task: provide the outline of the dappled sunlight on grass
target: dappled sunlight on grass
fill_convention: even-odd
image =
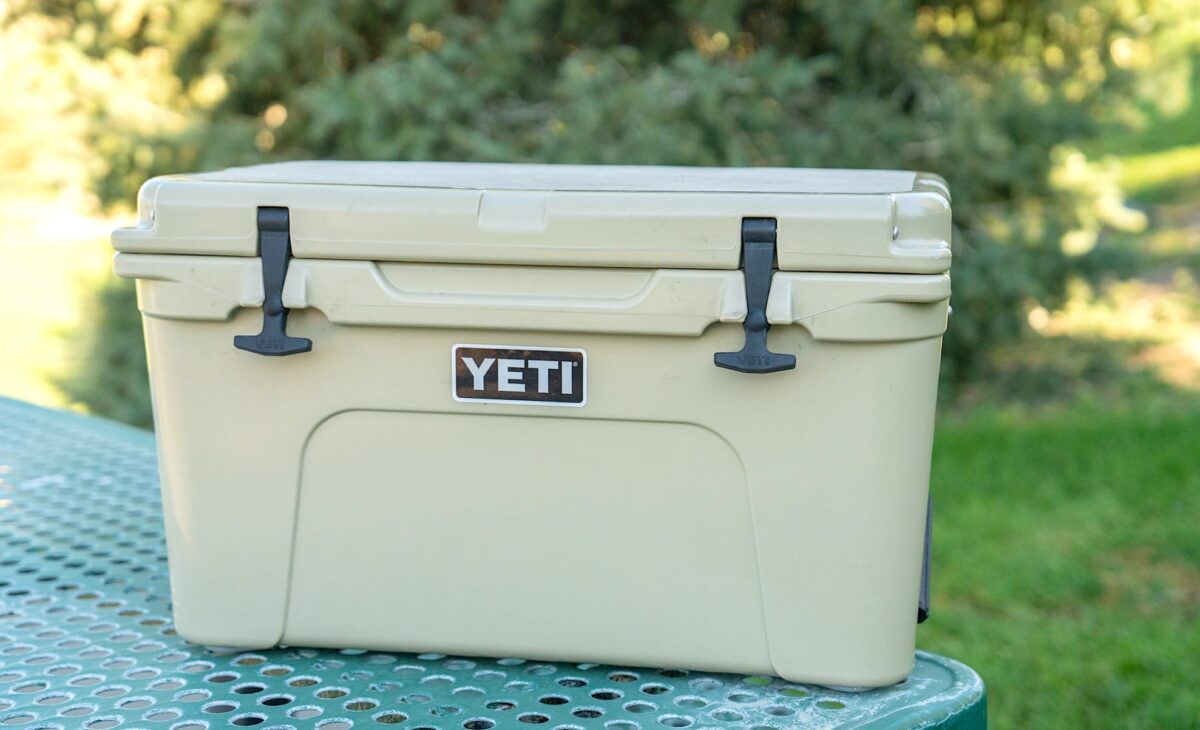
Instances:
[[[1030,314],[1030,324],[1042,335],[1096,336],[1104,339],[1165,341],[1185,336],[1200,324],[1200,288],[1191,273],[1183,269],[1176,269],[1161,281],[1153,279],[1138,279],[1108,283],[1097,291],[1082,281],[1072,282],[1068,289],[1067,304],[1053,313],[1037,307]]]
[[[1200,391],[1200,330],[1195,330],[1191,336],[1177,341],[1147,348],[1140,353],[1134,360],[1137,364],[1146,365],[1154,369],[1162,380],[1176,387]]]
[[[1146,198],[1155,197],[1155,192],[1170,188],[1177,188],[1187,186],[1194,188],[1200,187],[1200,144],[1147,154],[1122,157],[1119,163],[1119,180],[1125,192],[1136,198]]]
[[[1161,262],[1179,261],[1183,263],[1200,264],[1200,184],[1192,198],[1177,202],[1158,205],[1154,208],[1152,216],[1153,229],[1137,243],[1145,254]]]
[[[946,415],[959,419],[981,409],[1029,415],[1048,410],[1061,411],[1094,405],[1109,409],[1135,409],[1153,406],[1174,409],[1182,405],[1200,406],[1200,286],[1192,269],[1180,266],[1152,270],[1137,278],[1109,282],[1093,287],[1079,279],[1070,284],[1066,301],[1053,311],[1036,304],[1027,311],[1033,335],[989,352],[983,376],[960,387]]]
[[[1073,337],[1125,343],[1124,353],[1131,367],[1149,367],[1161,381],[1176,387],[1200,390],[1200,287],[1189,270],[1178,268],[1158,280],[1151,278],[1108,283],[1098,291],[1082,282],[1075,282],[1070,286],[1068,301],[1061,309],[1051,312],[1036,306],[1030,313],[1030,323],[1039,334],[1048,337]]]

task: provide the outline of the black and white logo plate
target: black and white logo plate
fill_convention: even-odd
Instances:
[[[586,403],[587,380],[585,351],[580,349],[560,349],[524,346],[457,344],[452,349],[452,395],[456,401],[578,407]]]

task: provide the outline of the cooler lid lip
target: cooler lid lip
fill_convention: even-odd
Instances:
[[[946,271],[950,264],[950,199],[944,180],[929,173],[861,170],[531,165],[501,163],[369,163],[315,162],[262,165],[219,172],[160,176],[147,182],[139,193],[139,223],[113,232],[113,247],[123,252],[198,255],[257,256],[256,208],[264,206],[288,207],[293,253],[296,258],[369,260],[426,263],[628,268],[737,269],[741,252],[740,227],[745,217],[778,219],[778,270],[931,273]],[[325,172],[352,176],[364,166],[375,171],[372,178],[346,185]],[[545,185],[525,185],[521,175],[533,169]],[[294,170],[271,183],[271,171]],[[626,172],[648,183],[630,186]],[[383,178],[402,169],[406,179]],[[566,184],[580,178],[588,184]]]
[[[950,199],[945,182],[935,174],[918,171],[891,169],[688,166],[471,162],[297,160],[164,176],[169,180],[202,183],[239,183],[288,186],[324,185],[407,189],[595,193],[755,194],[816,195],[889,195],[933,190]]]

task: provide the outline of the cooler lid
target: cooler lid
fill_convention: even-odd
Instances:
[[[154,178],[139,193],[139,224],[113,232],[114,248],[124,252],[237,256],[257,256],[256,208],[264,205],[289,208],[293,255],[298,258],[390,261],[652,268],[737,269],[741,253],[740,231],[742,218],[775,218],[778,223],[777,255],[780,270],[937,273],[949,269],[950,214],[948,190],[939,176],[917,172],[767,168],[726,168],[329,161],[281,163]]]

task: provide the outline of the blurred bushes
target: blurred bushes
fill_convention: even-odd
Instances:
[[[69,400],[83,405],[91,412],[145,428],[153,427],[146,359],[141,331],[141,324],[133,284],[109,277],[88,294],[84,303],[87,323],[70,334],[72,355],[68,374],[57,379],[56,383]]]
[[[1173,100],[1187,88],[1185,50],[1196,37],[1192,3],[1142,0],[986,0],[856,3],[839,0],[614,0],[431,0],[397,1],[279,0],[268,2],[98,0],[48,1],[10,10],[9,24],[33,17],[48,19],[47,49],[80,59],[79,78],[128,79],[132,84],[96,83],[80,99],[91,122],[86,139],[99,156],[92,188],[108,203],[132,202],[137,185],[154,174],[294,158],[410,159],[707,165],[874,167],[930,170],[947,177],[956,199],[955,313],[945,349],[947,383],[976,376],[982,352],[1022,335],[1031,301],[1053,305],[1071,272],[1102,269],[1091,262],[1100,230],[1137,221],[1113,204],[1112,188],[1050,171],[1073,153],[1062,146],[1134,120],[1139,98]],[[85,370],[70,387],[77,394],[92,375]],[[104,352],[83,361],[104,367]]]

